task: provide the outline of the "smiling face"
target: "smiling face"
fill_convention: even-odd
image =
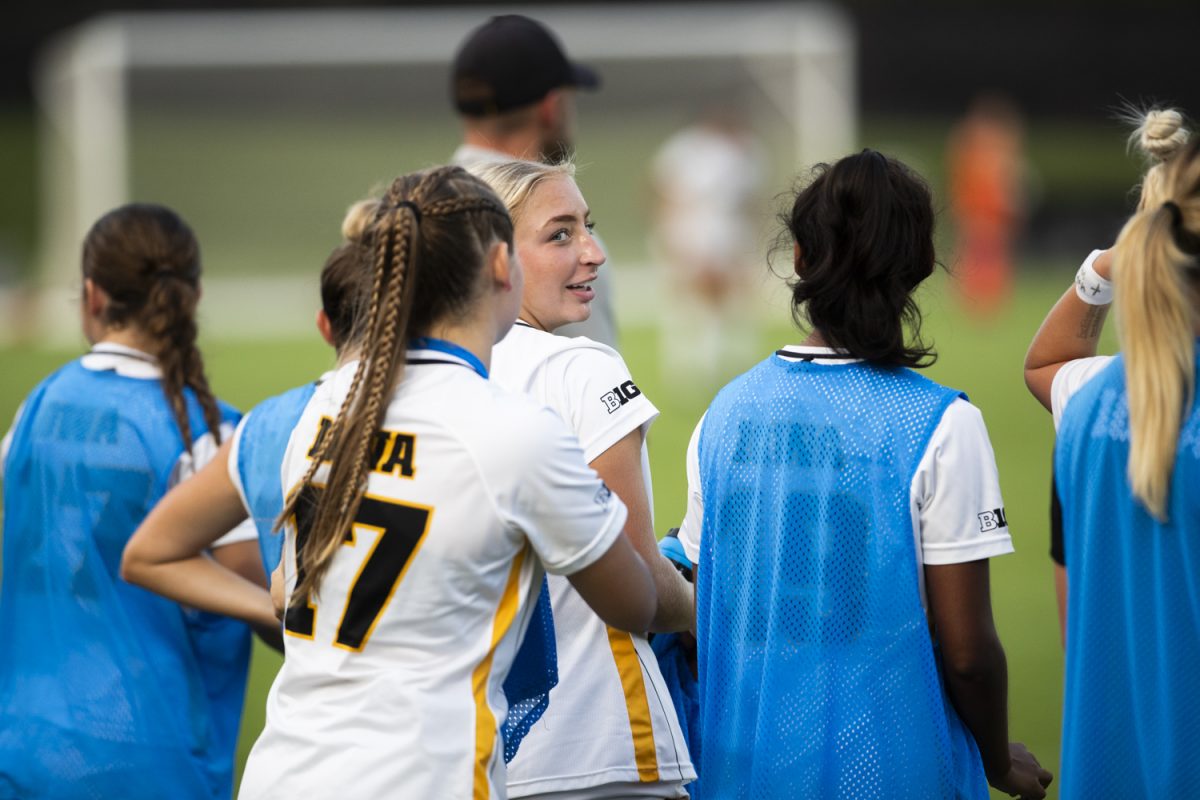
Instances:
[[[595,293],[591,285],[606,257],[592,234],[588,208],[574,180],[564,175],[543,180],[535,186],[521,211],[515,232],[517,254],[524,271],[525,286],[521,306],[521,318],[539,329],[551,331],[565,324],[586,320],[590,315],[590,305]]]

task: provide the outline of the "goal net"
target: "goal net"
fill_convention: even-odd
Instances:
[[[466,33],[502,9],[440,7],[357,11],[155,12],[100,16],[65,34],[44,53],[35,83],[42,117],[43,204],[38,273],[41,333],[75,337],[76,324],[62,308],[78,285],[79,242],[89,226],[102,212],[130,200],[161,202],[178,210],[197,232],[205,262],[205,335],[251,336],[288,335],[310,328],[319,268],[338,238],[344,208],[403,172],[446,161],[461,135],[448,99],[449,61]],[[639,289],[654,270],[647,242],[651,196],[647,169],[659,145],[706,105],[735,100],[763,141],[770,165],[766,198],[787,188],[801,167],[850,151],[856,137],[855,40],[848,18],[836,7],[822,4],[750,3],[702,6],[635,4],[518,8],[556,31],[571,58],[594,66],[605,82],[599,92],[580,95],[577,143],[580,182],[610,250],[621,322],[643,320],[655,311],[654,292]]]

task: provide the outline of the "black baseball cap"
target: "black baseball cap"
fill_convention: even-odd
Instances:
[[[591,68],[569,61],[557,39],[546,27],[534,20],[520,15],[502,15],[493,17],[470,34],[461,46],[454,60],[451,89],[452,100],[458,111],[467,116],[484,116],[504,112],[537,102],[553,89],[564,87],[599,88],[600,78]]]

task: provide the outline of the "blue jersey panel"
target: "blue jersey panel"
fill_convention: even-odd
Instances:
[[[1127,475],[1130,433],[1124,362],[1119,356],[1070,400],[1064,412],[1057,440],[1055,472],[1063,509],[1063,533],[1068,575],[1067,641],[1060,795],[1064,798],[1200,797],[1200,576],[1200,418],[1200,408],[1194,400],[1183,421],[1171,483],[1166,522],[1157,522],[1133,496]]]
[[[901,799],[987,798],[988,792],[977,747],[947,699],[920,596],[909,497],[915,470],[944,411],[960,394],[904,369],[790,362],[772,356],[723,389],[710,407],[698,442],[704,513],[698,577],[699,731],[691,735],[698,775],[694,796],[719,799],[827,797]]]
[[[549,703],[549,692],[558,682],[556,637],[547,581],[543,578],[542,587],[525,635],[516,653],[503,687],[508,705],[508,713],[502,728],[505,763],[511,762],[517,752],[522,739],[542,716]]]
[[[250,412],[242,429],[238,446],[237,468],[256,530],[266,575],[270,576],[280,561],[283,542],[282,531],[273,531],[275,522],[283,507],[283,488],[281,484],[281,466],[291,433],[316,389],[316,383],[309,383],[263,401]]]
[[[159,382],[88,370],[75,361],[49,377],[27,398],[5,465],[3,540],[4,575],[0,590],[0,798],[228,798],[232,788],[232,763],[248,665],[249,633],[244,624],[192,611],[119,579],[119,565],[124,543],[164,491],[184,447]],[[188,394],[192,431],[206,430],[199,404]],[[225,420],[236,421],[236,412],[223,406]]]

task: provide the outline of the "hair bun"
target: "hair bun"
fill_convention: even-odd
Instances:
[[[1146,112],[1141,123],[1135,132],[1137,146],[1144,153],[1159,162],[1163,162],[1169,159],[1186,144],[1189,138],[1189,131],[1184,126],[1184,119],[1181,113],[1174,109],[1152,109]]]
[[[369,199],[359,201],[350,206],[343,220],[341,229],[343,237],[350,242],[360,244],[364,242],[366,231],[378,212],[381,202],[377,199]]]

